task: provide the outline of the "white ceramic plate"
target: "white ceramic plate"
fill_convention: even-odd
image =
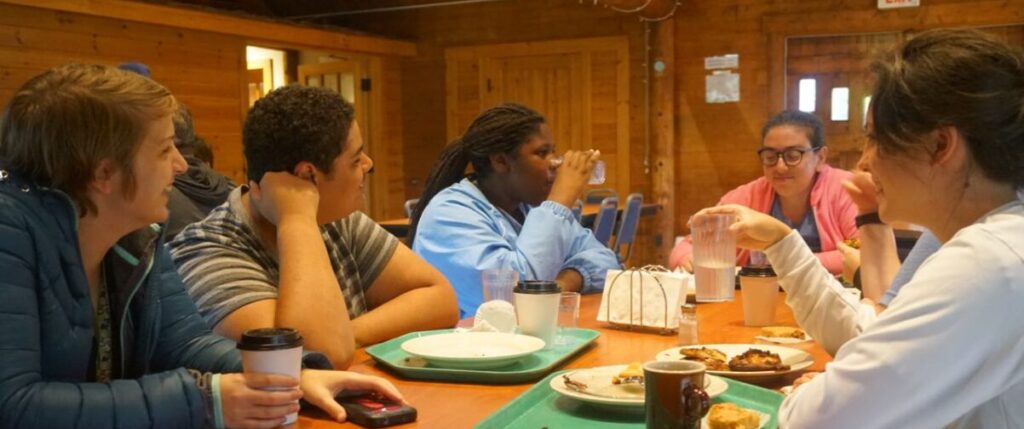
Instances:
[[[482,332],[465,332],[434,335],[415,338],[404,342],[401,347],[405,352],[422,358],[432,365],[446,368],[469,369],[489,369],[510,365],[526,356],[545,348],[545,342],[537,337],[506,333]]]
[[[795,348],[762,344],[704,344],[690,346],[676,347],[661,351],[656,356],[657,361],[667,361],[682,360],[680,349],[698,348],[705,347],[719,350],[726,355],[726,363],[733,357],[739,355],[752,348],[763,350],[778,354],[783,363],[790,366],[790,370],[782,371],[754,371],[750,372],[734,371],[718,371],[708,370],[707,373],[743,380],[770,378],[803,370],[812,365],[815,359],[808,353]]]
[[[573,398],[581,401],[605,406],[623,408],[644,408],[644,386],[635,384],[613,384],[611,380],[625,369],[628,365],[612,365],[578,370],[566,374],[573,380],[587,385],[588,391],[592,391],[597,394],[590,394],[574,390],[567,387],[563,375],[552,378],[549,384],[551,388],[561,395]],[[727,391],[728,384],[720,378],[705,373],[705,384],[704,389],[711,399]]]
[[[793,346],[800,345],[805,345],[814,341],[809,335],[805,335],[805,339],[799,339],[791,337],[777,337],[755,336],[755,340],[770,344],[774,344],[786,346],[793,345]]]
[[[771,420],[771,416],[758,410],[748,409],[758,414],[759,420],[759,424],[758,429],[763,428]],[[701,422],[702,422],[701,427],[704,428],[710,428],[710,422],[709,417],[710,413],[704,417]]]

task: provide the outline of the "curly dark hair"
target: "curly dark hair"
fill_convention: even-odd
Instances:
[[[322,88],[307,87],[293,84],[274,90],[256,102],[247,115],[243,129],[243,144],[247,167],[248,180],[259,182],[266,172],[292,171],[299,162],[308,161],[326,174],[331,174],[332,163],[342,152],[355,116],[353,105],[339,95]]]

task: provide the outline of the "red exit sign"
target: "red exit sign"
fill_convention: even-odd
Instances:
[[[916,7],[920,6],[920,0],[878,0],[878,9],[888,9],[899,8]]]

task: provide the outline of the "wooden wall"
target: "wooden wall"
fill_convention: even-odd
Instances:
[[[416,41],[418,56],[402,59],[402,115],[400,119],[403,128],[405,149],[405,190],[408,198],[418,197],[422,192],[425,180],[437,156],[447,142],[445,108],[445,49],[455,47],[624,35],[628,38],[630,86],[629,126],[630,192],[641,192],[650,196],[650,176],[644,170],[645,137],[644,120],[644,26],[636,17],[580,3],[574,0],[516,0],[385,13],[364,14],[332,20],[333,24],[384,36]],[[632,262],[661,260],[663,256],[655,255],[654,238],[640,238]]]
[[[248,107],[246,77],[246,44],[286,49],[311,49],[344,55],[355,53],[366,59],[370,73],[381,78],[374,86],[373,120],[400,116],[402,92],[398,55],[415,55],[415,46],[409,43],[370,36],[288,25],[196,10],[117,0],[92,0],[85,2],[46,2],[37,6],[28,0],[0,0],[0,106],[28,79],[51,67],[72,62],[105,64],[114,66],[127,61],[138,61],[149,65],[153,79],[167,86],[177,98],[193,111],[197,133],[211,144],[215,157],[215,168],[242,184],[245,180],[241,135],[242,122]],[[375,122],[377,131],[373,151],[378,170],[376,177],[384,186],[375,186],[372,197],[375,218],[384,219],[404,216],[402,206],[405,201],[402,134],[400,125],[387,127]]]
[[[126,61],[141,61],[150,67],[153,79],[165,85],[192,110],[198,134],[211,143],[214,151],[216,168],[237,180],[243,178],[243,160],[241,154],[241,116],[247,106],[242,98],[245,57],[245,41],[239,37],[105,18],[5,4],[0,4],[0,104],[4,104],[11,94],[29,78],[49,68],[71,62],[108,64],[114,66]]]

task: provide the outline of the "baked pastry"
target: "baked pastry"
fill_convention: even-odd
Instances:
[[[615,384],[636,383],[643,384],[644,378],[644,373],[640,363],[638,362],[632,362],[625,369],[612,379],[612,383]]]
[[[761,335],[767,337],[790,338],[794,338],[802,340],[807,338],[805,332],[798,328],[782,326],[770,326],[761,328]]]
[[[719,403],[711,406],[708,417],[708,425],[710,429],[757,429],[760,425],[760,416],[755,412],[738,406],[732,403]]]
[[[765,371],[783,371],[788,370],[791,366],[783,364],[779,355],[763,350],[751,348],[743,353],[734,357],[729,361],[728,366],[731,371],[742,372]]]
[[[717,371],[728,371],[729,367],[726,363],[727,356],[719,350],[705,347],[699,348],[688,348],[680,349],[683,359],[700,362],[706,365],[708,370]]]
[[[843,239],[843,243],[855,249],[859,249],[860,247],[860,242],[859,238],[853,238],[844,240]]]

